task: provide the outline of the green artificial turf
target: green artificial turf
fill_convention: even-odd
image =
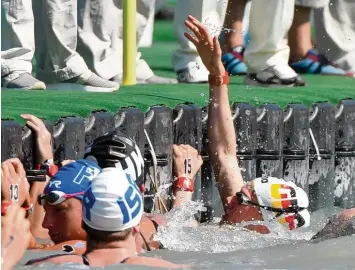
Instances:
[[[154,26],[153,38],[154,42],[174,42],[175,44],[176,38],[173,29],[173,25],[171,21],[157,21]]]
[[[145,112],[150,105],[163,104],[173,107],[177,104],[187,101],[203,106],[207,104],[208,96],[208,84],[180,84],[176,85],[148,85],[122,86],[117,93],[92,93],[69,91],[2,91],[1,111],[3,119],[15,119],[23,123],[19,115],[23,113],[30,113],[54,122],[62,116],[72,116],[76,115],[86,117],[94,110],[103,109],[116,113],[121,106],[136,106]],[[243,84],[243,77],[232,77],[229,89],[230,101],[249,102],[257,106],[263,103],[276,103],[283,108],[290,102],[301,102],[309,106],[316,101],[328,101],[336,105],[341,98],[355,98],[355,80],[351,78],[314,76],[303,76],[307,83],[307,87],[291,88],[269,88],[247,87]],[[172,52],[178,47],[175,41],[161,41],[164,32],[173,33],[171,22],[160,22],[155,23],[155,41],[152,48],[141,48],[142,58],[148,62],[156,74],[169,77],[175,76],[171,63]]]

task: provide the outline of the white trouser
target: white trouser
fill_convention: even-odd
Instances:
[[[38,78],[48,83],[56,83],[76,77],[89,70],[84,60],[77,51],[77,0],[33,0],[33,9],[35,17],[35,32],[36,48],[37,74]]]
[[[355,0],[332,0],[330,3],[322,8],[314,10],[314,18],[316,30],[317,48],[320,53],[324,54],[332,61],[345,70],[355,72]]]
[[[184,24],[184,22],[190,14],[200,21],[207,24],[210,30],[218,30],[213,33],[219,34],[220,30],[223,25],[227,3],[227,1],[205,0],[176,0],[176,5],[174,23],[174,27],[176,38],[180,46],[174,53],[172,60],[175,71],[187,68],[188,64],[192,62],[197,62],[202,65],[202,62],[198,54],[194,45],[185,38],[184,33],[187,29]]]
[[[266,68],[273,66],[281,66],[285,77],[290,77],[296,75],[288,65],[289,55],[290,50],[288,44],[287,36],[293,20],[295,0],[252,0],[250,15],[249,27],[250,43],[245,52],[245,62],[248,68],[248,73],[256,73]]]
[[[79,9],[78,32],[79,37],[78,44],[78,50],[85,59],[90,69],[104,79],[109,79],[123,72],[123,23],[122,0],[110,0],[106,1],[98,0],[79,0]],[[137,44],[138,44],[147,24],[150,13],[154,11],[154,1],[146,0],[137,0]]]
[[[35,44],[34,39],[34,23],[31,0],[2,0],[1,45],[1,77],[8,76],[6,79],[10,81],[16,78],[20,74],[25,72],[30,73],[32,72],[32,63],[31,63],[34,53]]]

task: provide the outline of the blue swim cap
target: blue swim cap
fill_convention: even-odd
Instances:
[[[47,194],[53,191],[60,191],[66,194],[80,193],[88,189],[93,178],[101,172],[101,168],[93,162],[83,159],[73,162],[68,164],[60,168],[58,172],[53,176],[47,184],[44,190],[44,194]],[[81,200],[83,199],[83,195],[79,195],[75,197]]]

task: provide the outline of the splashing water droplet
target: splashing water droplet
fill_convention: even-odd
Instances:
[[[256,248],[271,246],[298,241],[310,238],[313,234],[301,233],[289,233],[282,225],[277,222],[274,224],[268,224],[273,227],[270,234],[264,235],[243,228],[243,226],[252,224],[255,225],[266,225],[265,222],[257,221],[246,222],[242,224],[219,226],[220,218],[215,218],[208,224],[202,224],[198,227],[192,226],[190,221],[193,220],[193,215],[200,209],[202,209],[202,203],[194,202],[188,202],[166,214],[166,216],[169,221],[167,227],[159,227],[158,232],[154,239],[161,242],[167,249],[184,252],[189,251],[197,251],[210,252],[214,253]]]

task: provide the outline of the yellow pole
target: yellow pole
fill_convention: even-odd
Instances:
[[[137,0],[123,0],[123,85],[136,85],[136,60],[137,48],[136,35],[137,31],[136,22],[136,14]]]

